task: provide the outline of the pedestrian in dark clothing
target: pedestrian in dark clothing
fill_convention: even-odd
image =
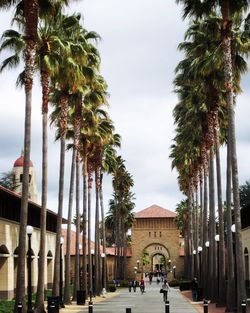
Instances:
[[[137,282],[138,281],[134,280],[132,282],[133,291],[136,292]]]
[[[193,301],[197,301],[198,299],[198,282],[196,277],[193,278],[195,279],[193,279],[191,284],[192,296]]]
[[[129,280],[128,285],[129,292],[131,292],[132,286],[132,281],[130,281]]]

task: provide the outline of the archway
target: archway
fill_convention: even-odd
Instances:
[[[48,251],[47,258],[47,287],[48,289],[52,288],[53,278],[53,264],[52,259],[53,261],[53,256],[51,251]]]
[[[16,247],[13,254],[14,270],[14,294],[16,290],[17,274],[18,258],[18,252],[19,254],[18,247]]]
[[[6,297],[9,290],[8,281],[9,271],[9,267],[8,258],[10,254],[8,249],[5,245],[1,245],[0,248],[0,275],[1,279],[0,290],[0,296],[1,294],[5,297]]]
[[[144,267],[144,272],[155,272],[153,273],[161,272],[165,272],[168,270],[168,266],[170,258],[170,254],[168,249],[162,244],[158,243],[154,243],[145,247],[143,251],[146,251],[148,256],[146,262],[147,263]]]

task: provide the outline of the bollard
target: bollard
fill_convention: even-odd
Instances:
[[[206,301],[205,299],[203,303],[204,313],[208,313],[208,304],[207,300]]]
[[[131,313],[131,311],[132,313],[131,308],[126,308],[126,313]]]
[[[59,312],[59,309],[56,309],[56,306],[54,301],[53,300],[49,303],[48,308],[48,313],[55,313]]]
[[[246,303],[246,302],[247,301],[243,300],[241,305],[242,309],[242,313],[246,313],[246,307],[247,309]]]
[[[17,312],[20,313],[22,313],[22,307],[23,309],[22,304],[22,302],[18,302],[17,308]]]
[[[89,301],[89,305],[88,310],[89,313],[93,313],[93,302],[91,301]]]
[[[170,301],[166,300],[165,305],[165,313],[169,313],[170,312],[169,307],[169,302]]]

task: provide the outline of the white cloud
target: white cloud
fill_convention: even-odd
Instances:
[[[177,101],[176,97],[173,93],[172,83],[174,76],[174,69],[182,55],[177,50],[178,43],[183,40],[186,24],[181,17],[181,8],[173,1],[155,0],[86,0],[79,2],[72,2],[72,11],[82,12],[84,19],[84,24],[87,29],[97,31],[102,37],[99,47],[102,59],[102,74],[109,84],[110,102],[111,107],[110,113],[117,130],[123,137],[121,155],[126,161],[128,171],[133,175],[135,182],[134,192],[136,193],[136,211],[143,209],[154,203],[173,210],[175,206],[184,196],[178,190],[176,171],[171,171],[171,161],[168,156],[171,143],[174,133],[172,110]],[[23,143],[24,107],[24,96],[23,91],[15,89],[16,71],[1,73],[0,80],[1,101],[0,106],[0,173],[9,170],[20,153]],[[248,78],[243,78],[244,93],[238,98],[236,116],[238,141],[239,173],[241,183],[250,178],[250,170],[248,158],[250,148],[249,107],[248,101],[249,97]],[[41,94],[37,79],[33,97],[32,134],[32,146],[31,157],[36,169],[40,187],[41,184]],[[49,143],[49,185],[48,208],[57,211],[57,198],[59,167],[59,144],[54,142],[54,128],[50,132]],[[64,216],[67,217],[67,200],[71,157],[68,153],[66,165]],[[104,182],[105,204],[108,209],[108,200],[112,191],[110,178],[105,178]],[[2,30],[9,29],[8,14],[1,12],[0,26]],[[222,151],[223,169],[225,174],[225,151]]]

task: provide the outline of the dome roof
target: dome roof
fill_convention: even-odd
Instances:
[[[24,156],[20,156],[16,161],[15,160],[14,167],[23,167],[24,161]],[[33,167],[33,164],[31,160],[30,159],[29,166],[32,167]]]

